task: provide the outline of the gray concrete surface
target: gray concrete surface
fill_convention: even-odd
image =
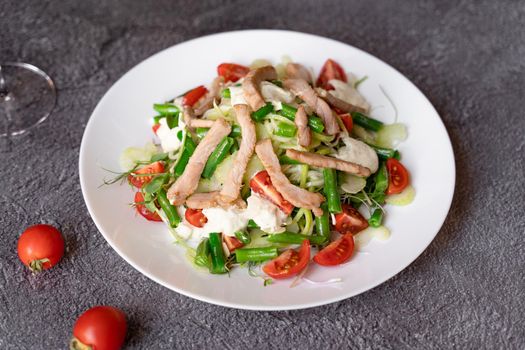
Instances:
[[[208,348],[266,348],[475,349],[525,349],[525,256],[524,251],[525,215],[525,118],[523,106],[525,95],[525,3],[521,1],[248,1],[37,1],[3,0],[0,5],[0,61],[24,60],[44,68],[55,80],[59,89],[58,104],[50,120],[27,135],[14,139],[11,151],[3,147],[0,151],[0,335],[0,349],[65,349],[75,320],[84,309],[96,304],[110,304],[122,308],[129,316],[130,327],[126,347],[131,349]],[[384,284],[355,298],[326,306],[299,311],[279,312],[247,312],[210,305],[176,294],[140,275],[111,249],[96,229],[83,202],[78,177],[78,151],[84,127],[97,101],[117,78],[142,60],[164,48],[206,34],[246,28],[275,28],[302,31],[334,38],[366,50],[396,67],[422,89],[442,116],[453,143],[457,164],[457,185],[453,205],[444,226],[429,248],[407,269]],[[57,268],[34,277],[16,260],[16,240],[26,225],[43,222],[59,225],[67,240],[68,254]]]

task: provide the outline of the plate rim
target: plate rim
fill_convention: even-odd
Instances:
[[[79,151],[79,179],[83,198],[91,218],[99,232],[110,246],[121,258],[146,277],[171,290],[193,299],[220,306],[238,309],[258,311],[298,310],[316,307],[342,301],[354,297],[379,286],[397,275],[413,263],[427,249],[443,227],[446,220],[449,215],[455,192],[456,180],[456,164],[454,151],[450,136],[440,115],[426,95],[409,79],[397,69],[381,59],[353,45],[334,39],[314,34],[290,30],[272,29],[248,29],[244,30],[227,31],[196,37],[167,47],[155,53],[136,64],[127,71],[108,88],[100,99],[91,113],[87,122],[83,133]],[[88,136],[94,124],[94,117],[100,110],[103,103],[120,82],[135,71],[138,67],[177,46],[204,39],[209,39],[214,37],[227,36],[240,33],[265,33],[294,35],[324,40],[349,47],[364,55],[369,59],[376,60],[394,71],[422,96],[425,104],[435,112],[440,126],[447,137],[448,150],[451,156],[449,165],[452,171],[452,190],[448,196],[446,206],[446,213],[443,217],[436,232],[432,234],[422,247],[407,264],[395,269],[384,278],[380,278],[372,284],[338,296],[313,302],[299,304],[279,306],[275,305],[241,304],[220,300],[204,296],[173,286],[138,266],[109,239],[102,229],[102,225],[93,213],[86,186],[85,174],[86,162],[85,158],[87,153],[86,147]]]

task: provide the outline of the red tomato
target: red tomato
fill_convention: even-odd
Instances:
[[[259,194],[273,203],[279,207],[282,211],[288,215],[290,215],[294,208],[294,206],[283,198],[273,185],[267,171],[263,170],[256,174],[250,181],[250,186],[251,190]]]
[[[223,234],[222,236],[225,243],[229,251],[232,252],[236,249],[242,247],[244,244],[237,239],[236,237],[228,236]]]
[[[156,134],[158,129],[160,128],[160,124],[155,124],[152,126],[152,130],[154,134],[155,133]]]
[[[317,80],[316,85],[323,88],[327,90],[331,90],[334,88],[329,84],[329,80],[335,79],[347,82],[346,74],[340,65],[332,59],[328,59],[323,66]]]
[[[352,233],[347,233],[337,240],[331,243],[326,247],[316,254],[313,259],[317,264],[325,266],[332,266],[341,264],[347,261],[352,256],[354,249],[354,239]]]
[[[58,263],[62,258],[64,251],[64,241],[60,232],[53,226],[42,224],[38,224],[27,228],[18,239],[17,250],[20,260],[34,272],[39,272],[50,268]]]
[[[142,188],[146,184],[150,182],[153,178],[153,176],[142,176],[145,174],[159,174],[165,171],[163,163],[158,161],[144,166],[128,176],[128,181],[134,186],[138,188]]]
[[[354,234],[363,230],[368,227],[368,222],[356,209],[351,206],[347,204],[343,204],[342,207],[343,211],[335,215],[336,225],[335,223],[335,228],[339,233],[344,234],[350,233]]]
[[[125,339],[127,328],[126,316],[122,311],[114,307],[108,306],[96,306],[83,313],[77,320],[73,329],[73,334],[74,338],[71,340],[70,349],[117,350],[121,348]]]
[[[310,244],[309,240],[304,240],[298,252],[292,249],[287,250],[277,257],[269,262],[263,267],[263,271],[272,278],[281,279],[291,277],[298,274],[300,272],[308,265],[310,258]]]
[[[340,117],[348,132],[349,133],[352,131],[353,127],[353,120],[351,115],[347,113],[339,115],[339,117]]]
[[[160,217],[157,212],[152,212],[143,204],[144,200],[143,194],[140,191],[135,194],[135,196],[134,200],[136,209],[139,214],[145,218],[150,221],[163,221]]]
[[[385,193],[388,195],[401,193],[408,185],[409,181],[409,174],[407,170],[399,161],[394,158],[389,158],[386,163],[386,165],[389,177],[389,184],[387,189]]]
[[[223,77],[227,83],[229,81],[234,82],[244,77],[248,73],[250,69],[244,66],[232,63],[222,63],[217,67],[218,75]]]
[[[195,105],[196,102],[205,95],[208,91],[205,87],[201,85],[186,93],[183,98],[183,105],[187,106],[191,106]]]
[[[195,209],[187,208],[185,212],[185,217],[188,222],[192,225],[200,228],[204,226],[206,224],[207,220],[206,216],[203,214],[201,209]]]

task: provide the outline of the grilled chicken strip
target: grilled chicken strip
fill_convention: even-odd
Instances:
[[[355,112],[366,113],[367,111],[363,108],[349,103],[338,98],[334,96],[329,92],[325,90],[320,88],[316,88],[317,94],[322,98],[331,106],[338,109],[348,113]]]
[[[312,135],[311,131],[308,125],[308,117],[305,110],[303,106],[299,106],[294,120],[298,130],[297,135],[299,145],[306,147],[310,146]]]
[[[186,207],[194,209],[203,209],[221,206],[222,207],[228,207],[233,205],[238,208],[245,208],[246,204],[240,197],[230,203],[226,203],[222,201],[220,191],[212,191],[214,192],[202,193],[195,193],[190,196],[186,199]]]
[[[367,177],[371,175],[371,170],[358,164],[343,160],[323,155],[321,155],[309,152],[303,152],[295,150],[289,149],[286,151],[286,155],[290,158],[309,165],[322,168],[331,168],[346,172],[360,176]]]
[[[214,122],[213,120],[203,119],[199,119],[195,118],[190,120],[190,123],[189,127],[194,128],[210,128],[213,126]]]
[[[250,71],[246,76],[242,84],[243,91],[244,97],[247,102],[254,112],[263,107],[266,103],[263,97],[260,92],[260,83],[265,80],[273,80],[277,79],[277,72],[273,66],[265,66]]]
[[[300,64],[296,63],[288,63],[286,66],[286,74],[287,78],[296,79],[302,79],[306,81],[311,85],[313,81],[312,76],[310,72],[307,68]]]
[[[282,173],[279,161],[274,151],[270,139],[265,139],[258,142],[255,148],[257,154],[268,173],[272,183],[275,188],[283,197],[286,200],[297,207],[311,209],[317,217],[318,216],[322,215],[323,211],[320,207],[321,203],[325,201],[325,199],[320,193],[313,193],[292,184],[290,182],[286,176]]]
[[[193,193],[196,189],[202,172],[207,161],[210,155],[217,146],[231,131],[231,126],[223,118],[216,120],[211,128],[202,140],[197,146],[186,167],[183,173],[169,189],[167,195],[168,199],[175,205],[179,205],[183,204],[187,197]]]
[[[233,106],[234,108],[237,120],[241,128],[242,138],[239,150],[236,155],[232,167],[220,193],[223,201],[228,203],[234,201],[239,197],[245,171],[248,163],[253,153],[256,142],[256,135],[255,126],[250,117],[250,108],[246,105],[241,104]]]
[[[286,79],[284,82],[284,86],[297,96],[299,97],[322,118],[325,125],[326,133],[330,135],[334,135],[340,131],[338,124],[333,112],[328,104],[316,94],[315,90],[303,79]]]
[[[200,116],[213,106],[213,101],[218,98],[221,90],[224,83],[224,78],[220,76],[215,78],[212,83],[210,89],[204,98],[198,101],[198,105],[194,107],[195,115]]]

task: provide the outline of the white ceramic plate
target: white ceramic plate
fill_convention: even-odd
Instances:
[[[204,301],[229,307],[263,310],[280,310],[306,308],[325,304],[351,297],[377,286],[402,270],[418,257],[429,244],[442,226],[451,204],[455,181],[455,165],[451,144],[443,124],[433,106],[411,82],[388,64],[352,46],[326,38],[296,32],[267,30],[252,30],[217,34],[196,39],[173,46],[147,59],[129,71],[111,87],[96,107],[85,130],[80,151],[80,178],[83,195],[94,222],[109,244],[130,264],[149,278],[179,293]],[[216,66],[223,62],[235,62],[247,65],[257,58],[265,58],[277,63],[283,55],[289,55],[293,60],[313,68],[317,74],[326,58],[333,58],[347,70],[361,77],[366,75],[370,78],[359,87],[373,107],[372,116],[386,122],[393,122],[394,112],[378,86],[383,87],[398,108],[399,120],[408,126],[409,138],[399,147],[417,193],[414,203],[405,207],[388,206],[386,225],[393,233],[387,242],[373,241],[353,257],[350,263],[334,268],[311,267],[307,275],[309,279],[319,281],[342,277],[342,283],[320,286],[303,282],[291,289],[290,281],[276,282],[270,286],[264,287],[261,279],[250,277],[245,269],[236,269],[229,275],[216,276],[194,270],[184,255],[184,250],[173,244],[173,239],[161,223],[151,223],[136,215],[129,205],[134,195],[129,187],[116,185],[99,187],[108,174],[103,168],[117,170],[120,151],[129,146],[141,146],[151,138],[152,104],[170,98],[198,85],[210,83],[216,73]]]

